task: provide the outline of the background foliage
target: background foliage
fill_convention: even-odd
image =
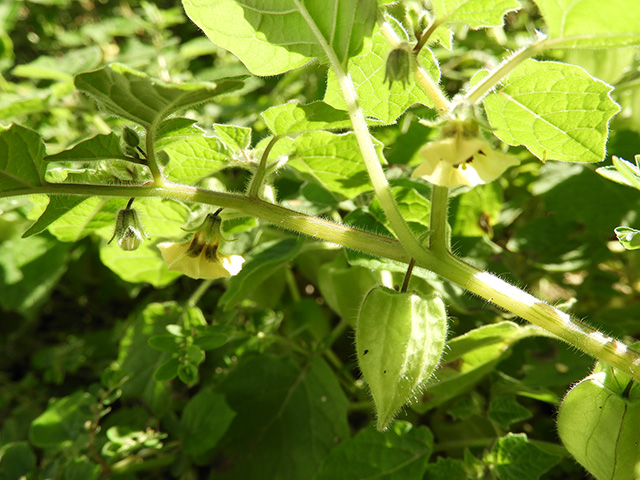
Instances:
[[[228,244],[229,252],[249,252],[243,273],[227,281],[201,282],[167,270],[151,244],[129,253],[109,244],[116,213],[127,200],[60,197],[54,207],[71,215],[38,218],[48,204],[45,197],[0,198],[0,351],[0,478],[100,478],[349,479],[584,478],[584,473],[559,443],[554,422],[559,402],[570,384],[588,375],[594,361],[571,348],[518,325],[519,321],[426,272],[416,271],[411,287],[423,292],[439,291],[448,304],[450,342],[432,386],[385,433],[374,430],[371,401],[355,364],[353,322],[363,296],[372,286],[401,284],[404,267],[289,233],[251,218],[225,218],[224,230],[238,239]],[[293,99],[305,104],[321,99],[338,108],[335,80],[322,65],[258,79],[231,54],[213,45],[186,16],[177,2],[9,1],[0,2],[0,124],[24,124],[44,137],[48,156],[100,134],[100,148],[120,149],[118,134],[129,123],[95,107],[94,100],[76,90],[73,76],[116,62],[167,82],[198,83],[244,74],[242,89],[187,110],[187,118],[165,126],[164,149],[170,160],[165,173],[177,182],[199,181],[217,191],[244,191],[250,175],[241,165],[248,150],[259,159],[267,135],[295,133]],[[495,183],[454,191],[450,214],[453,248],[477,266],[487,269],[619,337],[638,337],[639,254],[619,248],[614,227],[639,224],[637,190],[602,179],[591,165],[540,162],[522,147],[514,150],[523,162]],[[381,233],[388,227],[382,209],[370,191],[365,168],[351,152],[355,138],[322,131],[276,144],[294,153],[273,185],[282,204]],[[611,124],[607,152],[630,160],[639,150],[638,50],[630,48],[607,51],[557,51],[545,58],[583,66],[596,77],[617,87],[612,97],[623,107]],[[414,120],[433,117],[432,109],[417,105],[392,125],[372,128],[387,161],[387,172],[403,215],[418,234],[428,229],[429,187],[407,177],[418,150],[436,131]],[[525,1],[523,11],[507,15],[505,27],[480,31],[460,29],[453,50],[436,46],[444,84],[451,95],[482,66],[499,64],[504,47],[512,49],[542,23],[537,7]],[[135,204],[149,237],[175,239],[203,211],[177,201],[138,199]],[[392,86],[387,103],[363,101],[364,111],[388,123],[402,113],[397,97],[430,106],[418,86]],[[89,166],[93,178],[115,178],[124,183],[145,177],[124,162],[95,163]],[[84,180],[64,162],[84,160],[82,150],[59,154],[48,176]],[[197,129],[212,134],[195,144],[182,141]],[[350,68],[367,78],[367,68],[356,55]],[[25,148],[39,148],[31,132],[24,129]],[[345,129],[344,117],[337,115],[332,129]],[[498,129],[498,136],[511,144],[508,134]]]

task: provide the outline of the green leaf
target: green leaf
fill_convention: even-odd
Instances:
[[[103,53],[100,47],[96,46],[92,46],[84,48],[72,50],[61,56],[53,57],[45,55],[41,55],[33,61],[25,64],[18,65],[12,70],[12,74],[17,76],[34,79],[41,79],[70,82],[73,82],[73,75],[96,68],[101,62]]]
[[[230,309],[239,301],[261,285],[260,284],[284,264],[294,259],[300,251],[303,241],[292,237],[283,240],[262,244],[249,256],[240,273],[230,278],[227,289],[220,299],[219,303],[226,310]]]
[[[227,430],[236,414],[227,404],[223,395],[217,394],[208,389],[203,389],[189,400],[183,410],[180,422],[182,432],[184,448],[189,455],[194,456],[201,455],[216,446]]]
[[[322,131],[314,131],[299,136],[294,141],[288,164],[300,172],[303,178],[320,185],[342,199],[352,198],[373,188],[370,182],[358,145],[356,137],[353,133],[339,135]],[[382,159],[382,143],[375,142],[378,155]]]
[[[597,173],[610,180],[623,185],[630,186],[640,191],[640,168],[637,163],[635,165],[628,161],[618,157],[614,156],[612,158],[612,166],[601,167],[595,170]],[[636,162],[640,161],[640,154],[636,158]]]
[[[128,158],[121,149],[121,140],[120,136],[113,133],[105,135],[101,134],[84,141],[80,142],[72,147],[56,154],[45,157],[45,161],[49,162],[56,161],[68,161],[89,162],[107,159],[121,159],[125,160]]]
[[[226,146],[232,150],[239,151],[247,149],[251,146],[251,139],[252,129],[247,127],[241,127],[233,125],[214,124],[214,129],[218,137]]]
[[[45,165],[43,161],[45,150],[44,144],[39,134],[34,131],[16,124],[6,128],[0,127],[0,193],[16,190],[23,190],[42,185],[44,180]]]
[[[429,227],[431,203],[429,199],[425,197],[412,188],[396,186],[391,188],[396,202],[402,215],[414,232],[418,235],[427,231]],[[385,215],[382,207],[377,197],[371,203],[369,210],[374,217],[388,229],[390,229],[390,225]]]
[[[548,159],[568,161],[587,162],[599,162],[604,158],[610,118],[619,111],[619,106],[609,97],[612,87],[592,77],[580,67],[554,62],[541,62],[527,59],[507,79],[504,86],[484,99],[488,119],[497,137],[509,145],[524,145],[533,154],[544,161]]]
[[[432,0],[432,4],[435,10],[437,20],[449,23],[461,22],[468,24],[471,28],[476,29],[484,27],[495,27],[503,25],[503,18],[506,13],[517,10],[521,7],[520,3],[516,0]]]
[[[91,408],[98,402],[90,393],[78,391],[71,395],[58,399],[51,400],[46,410],[32,422],[29,431],[29,439],[35,446],[43,448],[52,447],[61,447],[66,443],[75,441],[79,435],[85,431],[84,423],[95,418]]]
[[[161,352],[174,353],[178,351],[183,340],[180,338],[173,335],[159,335],[150,337],[147,343],[152,348]]]
[[[334,373],[321,357],[312,357],[311,362],[301,367],[288,358],[279,358],[263,354],[243,359],[240,364],[220,385],[220,392],[225,394],[228,405],[237,413],[225,437],[219,445],[229,462],[230,471],[219,477],[224,480],[263,478],[268,479],[307,480],[313,478],[329,453],[339,441],[349,437],[347,419],[347,401]]]
[[[24,239],[13,239],[2,242],[0,250],[0,304],[3,309],[17,311],[30,318],[34,316],[58,285],[60,279],[67,269],[70,245],[57,242],[48,235]]]
[[[514,396],[500,396],[491,400],[488,413],[489,418],[497,423],[504,428],[509,429],[510,425],[530,418],[533,416],[532,412],[518,403]]]
[[[321,101],[317,101],[306,105],[302,105],[297,101],[292,101],[285,104],[272,107],[263,112],[261,115],[270,131],[275,135],[290,135],[296,133],[300,133],[312,130],[329,130],[351,128],[352,125],[348,115],[345,111],[337,109]]]
[[[178,371],[181,364],[179,358],[173,357],[167,360],[163,363],[154,371],[153,376],[153,380],[156,382],[168,382],[172,380],[178,376]]]
[[[129,320],[129,324],[124,333],[120,342],[117,363],[117,371],[126,376],[127,380],[122,387],[122,396],[124,400],[129,399],[142,400],[157,415],[161,415],[172,409],[171,390],[169,385],[154,381],[154,372],[168,359],[168,355],[153,349],[148,344],[149,337],[166,334],[166,325],[179,323],[180,317],[184,310],[172,301],[165,303],[152,303],[146,306],[143,311],[134,313]]]
[[[35,470],[36,464],[36,457],[29,446],[27,442],[11,442],[0,447],[0,480],[9,480],[25,478]]]
[[[640,248],[640,231],[629,227],[619,226],[615,230],[616,235],[620,243],[628,250],[634,250]]]
[[[502,187],[499,182],[492,182],[488,184],[479,185],[468,191],[455,197],[452,202],[451,209],[451,215],[452,235],[457,235],[467,237],[482,237],[486,235],[492,236],[491,227],[497,223],[502,209],[503,203]]]
[[[537,480],[560,461],[560,457],[553,455],[542,450],[528,440],[526,434],[509,434],[499,439],[494,445],[490,453],[485,455],[485,461],[492,464],[500,480]]]
[[[614,0],[603,2],[596,0],[534,0],[540,11],[548,27],[549,43],[555,48],[592,48],[615,47],[640,44],[640,4],[634,1],[622,0]]]
[[[444,352],[441,365],[436,376],[425,386],[425,393],[422,398],[422,402],[412,405],[413,409],[419,412],[425,412],[468,390],[487,374],[492,371],[496,364],[508,354],[508,349],[515,341],[532,336],[541,335],[536,327],[523,327],[511,322],[501,322],[480,327],[447,342],[447,348]]]
[[[387,57],[391,47],[378,27],[372,37],[366,40],[362,53],[349,60],[348,69],[351,78],[355,85],[360,104],[366,116],[374,117],[386,124],[392,124],[406,110],[414,104],[421,104],[431,107],[435,106],[432,101],[411,75],[405,88],[400,82],[394,82],[390,85],[385,80],[385,69]],[[327,89],[324,99],[326,103],[338,109],[346,110],[343,95],[334,72],[329,71]],[[431,51],[425,48],[420,51],[420,63],[437,83],[440,77],[440,71],[436,59]],[[397,21],[393,21],[397,32],[404,40],[409,41],[406,32],[398,26]]]
[[[352,438],[338,444],[331,452],[314,480],[359,480],[365,478],[383,478],[387,480],[422,480],[428,459],[433,450],[433,435],[425,426],[414,427],[410,424],[403,422],[395,422],[387,431],[379,432],[370,426],[362,430]]]
[[[132,283],[148,283],[157,288],[161,288],[169,284],[181,276],[180,272],[168,270],[166,264],[157,251],[146,242],[133,251],[126,251],[117,246],[114,241],[110,245],[102,244],[100,248],[100,258],[104,265],[120,277],[124,281]]]
[[[450,458],[438,457],[436,464],[429,464],[425,473],[424,480],[467,480],[471,477],[468,472],[464,462],[461,460]]]
[[[182,85],[165,83],[153,79],[142,73],[119,64],[114,64],[99,70],[78,75],[75,79],[75,87],[92,97],[108,112],[139,124],[147,128],[157,124],[166,117],[178,111],[210,100],[219,95],[231,92],[242,87],[243,82],[239,80],[224,80],[216,84],[186,84]]]
[[[164,174],[175,181],[192,184],[228,166],[230,153],[224,144],[217,138],[200,136],[184,138],[183,140],[172,143],[164,148],[170,159],[168,166],[164,170]]]
[[[238,57],[253,74],[260,76],[276,75],[302,66],[317,58],[326,63],[326,54],[320,42],[325,43],[335,54],[341,63],[360,50],[363,38],[370,34],[375,18],[377,5],[375,0],[327,0],[320,2],[303,2],[299,0],[268,0],[257,3],[249,0],[182,0],[187,14],[215,44],[230,51]]]

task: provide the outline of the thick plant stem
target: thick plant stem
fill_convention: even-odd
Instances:
[[[408,264],[412,258],[397,240],[377,235],[333,222],[301,213],[261,200],[239,195],[219,193],[164,181],[164,186],[109,186],[74,184],[53,184],[0,194],[0,197],[35,194],[61,194],[85,196],[139,198],[152,197],[167,198],[235,209],[283,228],[369,254],[402,262]],[[640,354],[620,342],[605,335],[512,285],[489,273],[478,270],[448,252],[433,252],[420,248],[415,257],[417,266],[425,268],[446,279],[544,329],[588,354],[621,370],[640,382]]]

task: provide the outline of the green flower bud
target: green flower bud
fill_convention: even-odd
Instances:
[[[117,245],[123,250],[128,251],[132,251],[137,249],[143,241],[144,232],[136,211],[130,208],[126,208],[119,211],[116,220],[116,224],[114,234],[110,241],[117,237]]]
[[[375,287],[366,296],[360,311],[356,328],[356,345],[359,367],[370,389],[374,401],[377,414],[377,427],[380,431],[385,429],[399,410],[407,403],[416,398],[439,363],[445,343],[447,326],[445,306],[440,298],[435,296],[423,297],[409,293],[400,293],[384,287]]]
[[[390,85],[397,80],[405,86],[409,82],[413,67],[413,54],[410,45],[404,41],[400,46],[390,51],[387,57],[384,82],[388,81]]]
[[[139,146],[140,140],[138,134],[131,127],[125,126],[122,132],[122,137],[125,143],[129,146],[134,148]]]
[[[608,367],[587,377],[572,388],[566,396],[560,408],[558,416],[558,431],[561,439],[567,449],[578,462],[598,480],[625,480],[635,478],[636,466],[640,461],[640,428],[640,389],[638,385],[629,383],[630,378]]]

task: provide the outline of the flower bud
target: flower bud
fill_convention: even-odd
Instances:
[[[396,81],[401,82],[404,86],[409,82],[413,64],[413,54],[410,45],[404,41],[396,48],[390,51],[387,57],[384,82],[389,82],[390,86]]]
[[[128,251],[132,251],[137,249],[143,241],[144,233],[136,211],[130,208],[126,208],[119,211],[116,220],[116,224],[114,234],[110,241],[117,237],[117,245],[123,250]]]
[[[122,132],[122,137],[125,143],[129,146],[134,148],[139,146],[140,140],[138,134],[131,127],[125,126]]]

